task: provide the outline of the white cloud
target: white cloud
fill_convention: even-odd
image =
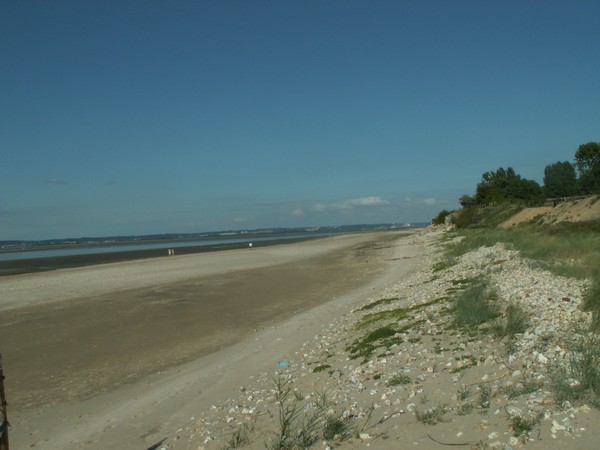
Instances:
[[[346,200],[340,204],[334,205],[336,208],[343,209],[350,209],[354,207],[371,206],[378,206],[390,204],[388,200],[383,199],[379,196],[367,196],[369,197],[364,197],[353,199]]]
[[[423,199],[423,203],[424,203],[428,205],[434,205],[438,202],[437,201],[435,198],[430,197],[428,198]]]
[[[304,214],[303,210],[299,208],[293,210],[291,214],[293,216],[303,216]]]
[[[354,198],[346,200],[340,203],[334,203],[330,205],[326,205],[322,203],[318,203],[312,206],[312,211],[322,212],[326,210],[331,208],[338,209],[351,209],[356,207],[367,206],[374,206],[389,205],[390,202],[378,196],[372,195],[374,196],[366,197]]]
[[[379,196],[369,196],[351,200],[349,202],[354,206],[375,206],[389,204],[389,201],[383,199]]]

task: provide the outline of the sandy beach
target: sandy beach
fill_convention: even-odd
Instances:
[[[275,366],[329,321],[339,307],[364,298],[365,293],[415,268],[419,248],[403,245],[408,232],[385,232],[342,236],[270,247],[130,261],[0,278],[0,350],[3,356],[9,409],[11,443],[16,448],[146,448],[171,435],[190,419],[189,415],[236,389],[252,374]]]

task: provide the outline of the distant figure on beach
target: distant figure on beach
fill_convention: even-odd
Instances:
[[[175,252],[174,249],[169,248],[168,251],[168,256],[174,256]]]
[[[253,244],[250,242],[249,244],[249,248],[252,249]]]

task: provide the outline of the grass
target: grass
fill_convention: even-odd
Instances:
[[[507,307],[503,319],[498,318],[491,326],[491,332],[498,338],[507,337],[512,340],[517,334],[523,333],[526,331],[529,321],[527,314],[520,305],[511,302]]]
[[[318,366],[313,369],[313,373],[316,373],[321,372],[329,368],[331,368],[331,365],[327,364],[323,364]]]
[[[490,321],[498,316],[498,313],[495,304],[497,300],[497,294],[489,287],[488,283],[485,279],[481,278],[463,291],[456,300],[455,304],[454,319],[456,324],[460,326],[471,327],[475,327],[483,323]]]
[[[444,421],[444,416],[448,411],[447,405],[438,405],[425,410],[424,411],[416,410],[415,413],[417,421],[422,423],[426,425],[435,425]]]
[[[403,374],[397,374],[390,378],[387,382],[387,384],[389,387],[401,385],[404,385],[412,383],[412,379],[407,375]]]
[[[336,440],[338,441],[343,440],[349,437],[350,429],[348,423],[343,420],[339,417],[335,416],[327,416],[323,428],[323,439],[327,441],[332,441]]]
[[[527,417],[523,417],[518,415],[514,415],[509,418],[511,424],[511,428],[515,437],[519,437],[530,433],[535,425],[539,424],[543,415],[542,413],[540,413]]]
[[[520,396],[535,392],[542,388],[544,385],[543,381],[526,378],[521,382],[514,385],[509,386],[503,389],[503,391],[509,399],[519,398]]]
[[[346,350],[350,352],[351,359],[356,359],[360,357],[367,358],[371,356],[372,354],[378,347],[391,344],[390,339],[396,335],[398,331],[395,327],[389,326],[384,326],[369,333],[361,339],[357,340],[353,345],[347,347]],[[378,341],[382,341],[380,345],[374,345]],[[401,342],[396,339],[395,341]]]
[[[226,444],[223,448],[225,450],[241,448],[250,444],[250,426],[245,423],[235,430],[230,437]]]
[[[378,306],[388,304],[400,300],[399,296],[393,298],[387,298],[381,299],[365,305],[358,309],[357,311],[364,311],[372,309]]]
[[[591,312],[592,314],[592,322],[590,327],[592,331],[600,332],[600,271],[596,271],[592,279],[592,284],[584,295],[583,306],[584,311]]]
[[[279,428],[275,436],[266,447],[272,450],[289,450],[299,448],[307,448],[315,444],[319,439],[320,434],[319,427],[329,406],[329,402],[325,394],[315,393],[315,402],[303,404],[298,397],[293,395],[293,391],[290,380],[280,377],[273,380],[275,387],[275,396],[278,407]]]
[[[598,334],[577,330],[573,342],[568,345],[568,360],[565,366],[554,366],[552,374],[553,387],[556,401],[561,404],[566,401],[573,402],[588,402],[600,409],[600,338]]]
[[[491,402],[492,395],[492,391],[489,386],[481,383],[478,387],[479,389],[479,393],[478,408],[485,410],[489,409]]]
[[[457,242],[446,244],[446,254],[448,258],[455,258],[483,246],[489,247],[499,242],[506,243],[508,247],[519,251],[526,258],[543,263],[549,270],[558,275],[580,278],[596,278],[595,268],[600,267],[600,228],[571,224],[563,224],[552,228],[541,228],[531,225],[510,229],[491,229],[461,230],[457,234],[467,237]]]
[[[409,310],[405,308],[398,308],[396,309],[367,314],[361,320],[357,328],[363,328],[373,323],[381,321],[387,321],[394,320],[398,321],[403,319],[407,317]]]

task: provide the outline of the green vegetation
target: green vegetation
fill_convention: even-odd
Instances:
[[[525,332],[529,321],[526,313],[518,304],[512,303],[507,306],[504,316],[504,318],[496,320],[492,325],[492,331],[498,338],[507,337],[512,340],[516,334],[523,333]]]
[[[532,206],[538,205],[542,203],[544,199],[542,189],[538,183],[532,180],[525,179],[516,173],[511,166],[506,169],[500,168],[496,171],[485,172],[482,176],[482,180],[477,186],[474,200],[476,205],[486,205],[506,203],[517,203]]]
[[[350,352],[350,359],[356,359],[361,357],[365,359],[369,358],[377,348],[382,346],[389,347],[394,344],[402,342],[402,339],[395,337],[399,330],[392,326],[384,326],[369,333],[361,339],[357,340],[353,345],[348,346],[346,350]],[[380,345],[375,345],[378,341]]]
[[[489,409],[491,403],[492,393],[490,386],[483,384],[478,385],[480,396],[479,394],[478,407],[481,409],[485,410]]]
[[[424,411],[416,410],[415,413],[417,421],[422,423],[426,425],[435,425],[444,421],[444,416],[448,411],[447,405],[438,405],[425,410]]]
[[[372,309],[378,306],[388,304],[399,300],[398,296],[393,298],[389,298],[381,299],[365,305],[358,309],[357,311],[364,311]]]
[[[484,279],[480,279],[461,293],[457,299],[455,305],[455,323],[460,326],[470,327],[474,327],[487,322],[497,317],[498,313],[495,304],[497,299],[497,295],[489,286],[488,281]]]
[[[546,199],[552,199],[580,195],[591,195],[600,193],[600,143],[591,142],[579,146],[575,154],[575,165],[567,161],[551,163],[544,168],[544,186],[540,186],[537,182],[523,178],[510,167],[484,172],[476,187],[474,196],[464,195],[459,199],[462,209],[459,214],[454,214],[452,221],[458,228],[494,227],[524,207],[542,205]],[[437,217],[432,220],[432,224],[442,224],[447,216],[453,212],[443,210],[439,213]],[[511,213],[508,217],[503,214]]]
[[[432,225],[440,225],[445,223],[446,218],[450,213],[451,215],[451,211],[443,210],[432,220]]]
[[[338,440],[338,441],[347,439],[349,437],[351,430],[347,422],[336,416],[328,416],[325,421],[323,429],[323,439],[327,441],[331,441]]]
[[[303,404],[297,396],[291,395],[293,391],[291,387],[290,380],[279,377],[273,380],[275,387],[275,395],[279,409],[279,428],[275,438],[266,446],[272,450],[288,450],[300,448],[308,448],[317,442],[320,436],[319,427],[326,412],[330,405],[325,393],[315,393],[315,398],[314,405]]]
[[[568,346],[569,358],[567,367],[555,367],[552,374],[555,397],[560,404],[566,401],[587,401],[596,407],[600,407],[600,336],[594,333],[576,331],[574,341]]]
[[[586,291],[584,298],[583,307],[584,311],[591,312],[592,314],[592,318],[591,329],[596,332],[600,332],[600,273],[596,271],[593,278],[591,287]]]
[[[535,425],[539,424],[543,415],[542,413],[538,413],[528,417],[523,417],[516,415],[509,417],[514,436],[519,437],[530,433]]]
[[[513,399],[530,393],[535,392],[542,388],[544,384],[543,381],[533,379],[529,378],[524,378],[521,382],[507,387],[503,390],[509,399]]]
[[[576,171],[574,165],[567,161],[559,162],[546,166],[544,173],[544,193],[547,198],[568,197],[578,195],[578,188]]]
[[[408,384],[412,383],[412,382],[411,378],[407,375],[403,374],[397,374],[392,377],[387,381],[387,385],[390,387],[395,386]]]
[[[226,444],[223,448],[225,450],[241,448],[250,444],[250,438],[249,438],[251,430],[249,424],[244,424],[237,428],[232,434]]]
[[[404,319],[408,315],[409,310],[405,308],[398,308],[398,309],[383,311],[375,313],[368,314],[363,317],[358,326],[358,328],[363,328],[373,323],[378,322],[384,320],[396,320],[396,321]]]
[[[328,364],[324,364],[318,366],[313,369],[313,373],[317,373],[325,370],[332,367]]]
[[[590,142],[589,143],[580,145],[575,154],[576,165],[579,173],[579,177],[578,182],[581,193],[586,194],[595,194],[600,193],[600,143]]]

